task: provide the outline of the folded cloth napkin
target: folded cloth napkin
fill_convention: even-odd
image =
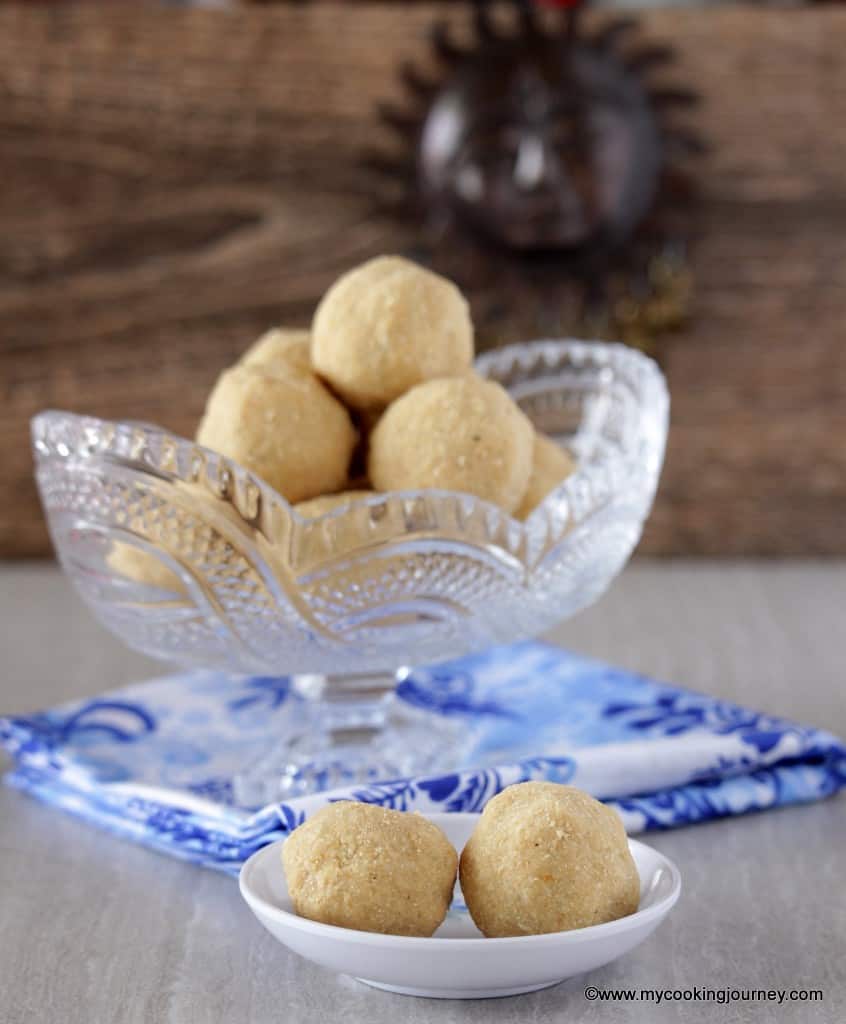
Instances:
[[[0,741],[15,761],[5,781],[73,814],[159,850],[232,873],[259,847],[278,839],[331,799],[353,798],[409,811],[477,811],[504,786],[533,778],[573,783],[617,808],[630,834],[827,797],[846,783],[846,747],[833,735],[609,667],[541,643],[527,642],[413,673],[399,688],[402,699],[437,714],[461,719],[466,740],[453,772],[439,776],[368,783],[251,810],[236,805],[232,778],[248,759],[286,731],[286,722],[301,709],[285,678],[234,678],[211,672],[181,674],[139,684],[29,716],[0,719]]]

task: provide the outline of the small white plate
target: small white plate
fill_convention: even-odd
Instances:
[[[531,992],[609,963],[638,945],[657,927],[677,901],[682,886],[678,870],[668,858],[638,841],[628,841],[641,879],[640,905],[637,913],[609,923],[571,931],[523,937],[483,938],[463,904],[459,887],[447,918],[432,938],[395,936],[352,930],[315,922],[296,916],[289,896],[280,853],[283,840],[259,850],[242,866],[239,882],[242,895],[264,927],[294,952],[332,970],[348,974],[372,986],[397,993],[438,998],[488,998]],[[475,827],[479,814],[428,814],[460,852]]]

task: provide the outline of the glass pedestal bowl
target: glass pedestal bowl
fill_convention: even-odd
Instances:
[[[491,504],[460,493],[425,491],[373,495],[315,519],[305,519],[266,484],[230,460],[157,427],[47,411],[32,420],[37,483],[61,565],[101,622],[136,650],[167,661],[251,676],[290,677],[295,699],[288,729],[244,767],[236,786],[239,802],[250,805],[355,781],[392,778],[449,769],[458,737],[449,721],[396,696],[395,687],[413,668],[538,634],[595,601],[627,561],[641,533],[659,478],[667,432],[668,398],[663,376],[651,360],[623,346],[573,341],[540,341],[497,350],[477,359],[478,372],[503,384],[539,429],[571,448],[579,469],[553,491],[523,523]]]

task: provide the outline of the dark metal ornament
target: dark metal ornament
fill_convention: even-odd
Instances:
[[[651,106],[639,80],[614,57],[568,38],[527,32],[510,39],[497,39],[459,64],[430,107],[423,122],[418,149],[418,176],[420,191],[432,206],[443,205],[496,241],[519,250],[570,249],[603,240],[609,245],[625,241],[653,203],[661,167],[660,134]]]
[[[495,23],[487,3],[475,6],[475,43],[469,48],[456,46],[444,24],[434,26],[431,41],[442,71],[440,81],[430,81],[408,66],[402,73],[409,99],[406,111],[383,106],[381,116],[399,135],[404,149],[397,158],[378,157],[370,164],[404,185],[396,212],[425,226],[421,244],[423,258],[477,292],[495,279],[499,292],[508,279],[534,290],[541,322],[557,305],[575,330],[572,305],[564,312],[561,292],[566,281],[581,289],[580,320],[608,321],[609,334],[616,328],[620,274],[631,276],[633,294],[659,280],[666,293],[668,268],[679,264],[678,217],[669,232],[654,215],[678,199],[676,159],[701,148],[697,137],[670,124],[668,111],[696,102],[689,90],[650,87],[649,74],[673,60],[670,49],[652,44],[627,44],[638,26],[634,18],[613,18],[589,34],[580,32],[578,10],[568,10],[552,28],[539,22],[530,3],[517,3],[518,25],[505,33]],[[633,297],[626,315],[641,336],[651,333],[650,317],[632,313]],[[669,288],[676,299],[690,289]]]

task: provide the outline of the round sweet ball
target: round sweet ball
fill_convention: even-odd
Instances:
[[[516,518],[525,519],[557,485],[564,481],[576,469],[576,462],[569,451],[561,447],[550,438],[540,433],[535,433],[531,469],[527,491],[515,514]]]
[[[401,257],[387,256],[376,258],[343,275],[328,291],[317,308],[312,325],[312,364],[342,398],[355,408],[383,407],[421,381],[459,374],[468,369],[473,357],[473,329],[467,303],[455,284]]]
[[[463,895],[474,922],[487,937],[541,934],[575,929],[611,921],[635,912],[639,902],[639,876],[629,849],[622,821],[614,811],[576,788],[541,781],[512,785],[488,803],[460,858],[460,878]]]
[[[405,813],[357,802],[339,802],[328,805],[296,829],[281,847],[289,894],[297,914],[315,921],[358,930],[408,936],[431,936],[444,919],[451,901],[458,859],[455,849],[437,826],[417,814]]]
[[[310,335],[308,330],[300,329],[273,328],[261,336],[243,355],[240,360],[240,365],[260,370],[265,373],[286,375],[292,373],[311,374],[310,355]]]
[[[324,495],[296,504],[295,508],[303,516],[307,518],[316,518],[347,505],[358,499],[372,496],[375,492],[371,490],[347,490],[336,494]]]
[[[377,491],[435,488],[465,492],[498,504],[507,512],[513,512],[522,500],[527,488],[531,466],[534,431],[531,423],[500,385],[469,373],[459,377],[430,381],[419,385],[397,400],[385,411],[370,437],[369,476]]]
[[[346,410],[313,374],[299,373],[272,375],[247,366],[235,366],[222,373],[208,399],[204,416],[197,433],[197,442],[229,457],[254,473],[291,502],[297,502],[340,489],[346,482],[350,459],[357,440],[357,434]]]

